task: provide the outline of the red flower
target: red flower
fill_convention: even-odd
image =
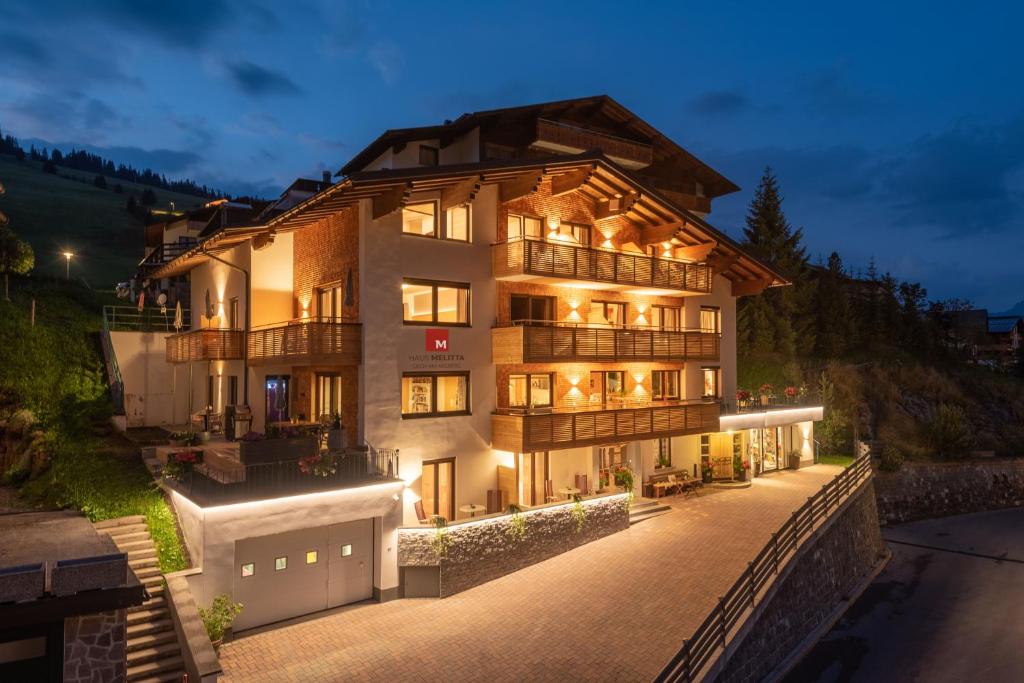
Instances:
[[[793,386],[787,386],[784,391],[786,396],[792,398],[797,396],[798,392],[797,388]]]

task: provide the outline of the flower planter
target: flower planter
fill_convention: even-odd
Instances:
[[[318,454],[318,443],[315,437],[303,436],[278,439],[268,439],[260,441],[240,441],[239,458],[243,465],[256,465],[298,459]]]

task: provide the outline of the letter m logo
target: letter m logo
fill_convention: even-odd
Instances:
[[[446,352],[450,351],[449,342],[449,331],[444,329],[428,329],[426,332],[426,351],[431,353]]]

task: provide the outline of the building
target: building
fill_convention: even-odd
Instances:
[[[243,613],[243,627],[368,596],[384,600],[400,594],[395,552],[397,528],[436,514],[452,521],[515,503],[529,507],[615,488],[615,471],[628,467],[642,486],[667,475],[733,478],[735,463],[747,462],[756,475],[813,459],[813,421],[821,418],[821,407],[804,407],[797,391],[737,393],[735,299],[788,283],[706,220],[715,198],[739,188],[615,101],[604,96],[468,114],[438,126],[387,131],[343,167],[339,181],[296,203],[283,198],[252,224],[224,225],[149,273],[152,279],[189,278],[192,330],[165,336],[175,395],[172,423],[205,407],[212,416],[237,403],[252,406],[252,430],[262,433],[338,414],[351,448],[361,448],[376,466],[360,469],[362,487],[324,490],[217,505],[175,493],[193,559],[203,566],[199,602],[227,589],[248,604],[271,592],[290,595],[288,615],[272,609]],[[275,578],[276,548],[315,544],[359,558],[359,574],[310,599],[301,578]]]

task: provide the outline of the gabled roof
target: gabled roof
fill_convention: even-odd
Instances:
[[[454,121],[438,125],[387,130],[354,157],[339,171],[338,175],[349,175],[359,171],[389,148],[422,139],[441,139],[442,144],[479,126],[495,125],[506,119],[525,116],[563,120],[611,135],[622,136],[625,130],[638,142],[652,145],[655,150],[655,162],[672,163],[688,168],[701,178],[707,196],[714,197],[738,191],[739,187],[609,96],[599,95],[587,97],[482,111],[464,114]]]
[[[1020,316],[994,316],[988,318],[988,332],[994,334],[1001,334],[1010,333],[1015,327],[1021,323],[1022,319]]]

